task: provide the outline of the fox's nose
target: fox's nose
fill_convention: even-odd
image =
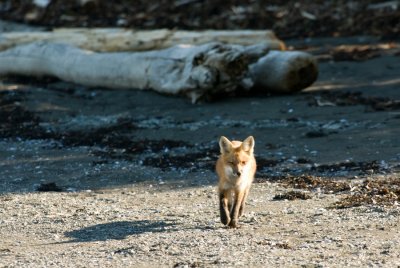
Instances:
[[[238,178],[241,174],[241,172],[240,171],[236,171],[235,173],[234,171],[234,175],[238,176]]]

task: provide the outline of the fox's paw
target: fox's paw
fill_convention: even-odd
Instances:
[[[229,226],[231,228],[238,228],[239,227],[238,222],[238,220],[234,219],[232,219],[229,223],[228,227]]]
[[[221,214],[221,223],[225,225],[231,224],[230,223],[231,221],[229,217],[223,216]]]

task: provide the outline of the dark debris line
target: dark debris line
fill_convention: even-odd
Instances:
[[[0,19],[21,22],[49,27],[124,27],[138,29],[157,29],[161,28],[194,30],[207,29],[273,29],[282,39],[295,38],[302,38],[316,36],[334,36],[367,35],[380,36],[386,39],[399,39],[400,25],[398,5],[389,5],[380,7],[374,0],[356,1],[328,1],[320,2],[291,0],[283,2],[278,0],[242,1],[231,0],[227,1],[201,1],[197,0],[187,1],[168,0],[164,1],[142,1],[134,2],[126,0],[114,1],[66,1],[54,0],[44,7],[40,7],[31,1],[19,1],[7,0],[0,3]]]
[[[342,209],[370,205],[391,207],[400,205],[400,177],[392,177],[384,179],[366,179],[361,182],[349,179],[341,181],[309,175],[304,175],[300,176],[287,176],[279,178],[274,181],[279,183],[288,188],[292,188],[297,189],[278,194],[272,199],[277,200],[293,200],[300,199],[305,200],[313,197],[308,192],[320,192],[330,194],[335,194],[340,193],[344,196],[340,200],[331,205],[329,208]],[[265,182],[266,180],[262,180],[258,179],[258,182]]]
[[[393,177],[388,179],[380,180],[376,179],[376,180],[369,179],[364,181],[362,184],[356,186],[351,195],[346,196],[331,206],[333,208],[337,208],[341,209],[361,206],[366,205],[373,205],[388,206],[399,205],[400,201],[400,178]]]
[[[276,194],[273,198],[273,200],[294,200],[298,199],[305,200],[310,199],[312,198],[310,194],[306,192],[292,191],[288,191],[288,192]]]
[[[21,104],[25,94],[20,91],[12,90],[2,90],[0,93],[0,137],[5,138],[13,137],[30,138],[34,138],[38,139],[43,137],[42,129],[39,126],[39,119],[32,113],[26,110]]]
[[[346,106],[363,105],[369,107],[370,110],[375,111],[389,111],[400,110],[400,100],[396,99],[392,99],[383,97],[372,97],[370,96],[366,97],[362,95],[362,92],[343,92],[331,91],[327,91],[318,94],[318,95],[313,94],[306,97],[310,106],[332,105],[333,106]]]
[[[0,94],[0,138],[34,139],[50,139],[60,142],[61,146],[90,146],[92,154],[106,159],[123,159],[129,161],[135,160],[138,155],[145,153],[154,154],[143,159],[143,165],[157,167],[164,171],[171,170],[184,170],[195,171],[201,169],[214,170],[215,160],[218,156],[217,143],[195,145],[180,141],[163,139],[159,140],[151,140],[147,139],[133,140],[131,135],[138,126],[129,118],[120,118],[116,123],[107,126],[80,131],[55,132],[40,126],[40,119],[33,113],[27,110],[21,105],[28,91],[16,90],[2,90]],[[333,174],[339,171],[356,171],[360,174],[379,173],[388,171],[377,162],[349,162],[326,165],[317,165],[306,159],[297,159],[297,166],[300,167],[304,164],[312,167],[296,171],[286,168],[286,159],[274,159],[258,157],[259,177],[271,176],[270,171],[279,168],[290,175],[305,171],[316,174]],[[350,95],[351,100],[356,99],[358,104],[360,98],[367,99],[358,95]],[[170,152],[177,148],[185,148],[178,154]],[[190,153],[185,153],[188,148],[192,149]],[[349,103],[354,105],[354,100]],[[263,171],[266,167],[269,171]]]
[[[120,119],[113,125],[90,130],[85,132],[74,131],[63,133],[57,133],[47,130],[40,126],[40,119],[33,113],[28,111],[21,105],[27,92],[2,90],[0,94],[0,138],[35,139],[51,139],[59,141],[64,146],[95,146],[102,149],[92,149],[92,153],[101,157],[105,160],[117,158],[133,161],[138,154],[146,153],[157,154],[144,159],[143,164],[159,168],[164,171],[169,170],[184,170],[195,171],[201,169],[213,170],[218,153],[217,144],[193,145],[182,141],[166,140],[145,140],[133,141],[127,134],[138,127],[129,119]],[[400,200],[400,178],[392,178],[385,180],[371,179],[365,180],[361,183],[355,183],[350,179],[338,181],[332,180],[327,177],[318,177],[317,174],[331,174],[342,170],[357,171],[361,174],[388,172],[377,162],[350,162],[327,165],[313,165],[309,171],[310,175],[297,175],[273,176],[269,173],[262,173],[263,168],[274,168],[285,163],[284,159],[266,159],[258,156],[257,160],[260,171],[257,175],[256,183],[271,182],[280,182],[284,187],[310,191],[319,191],[330,194],[337,193],[343,193],[347,195],[339,201],[332,205],[332,208],[346,208],[364,205],[376,205],[389,206],[398,204]],[[275,200],[284,200],[307,199],[311,196],[307,193],[295,191],[290,191],[275,197]],[[37,191],[63,191],[55,183],[39,185]],[[176,148],[196,148],[196,152],[177,155],[170,154]],[[310,164],[307,159],[299,159],[297,164]],[[292,170],[286,170],[285,174],[290,174]]]

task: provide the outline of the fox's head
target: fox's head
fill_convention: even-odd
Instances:
[[[254,147],[255,142],[253,137],[251,135],[242,142],[238,141],[229,141],[226,137],[222,136],[220,139],[219,144],[221,153],[221,157],[225,164],[225,172],[229,175],[235,177],[240,177],[245,170],[248,166],[248,163],[251,157],[253,157]]]

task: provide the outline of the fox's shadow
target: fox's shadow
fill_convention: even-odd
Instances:
[[[169,232],[177,230],[175,227],[177,225],[174,223],[170,223],[163,221],[158,221],[142,220],[140,221],[123,221],[106,223],[102,224],[98,224],[80,229],[72,231],[66,232],[63,234],[67,237],[74,238],[68,243],[75,242],[89,242],[94,241],[117,240],[121,240],[125,238],[130,235],[140,234],[148,232]]]

